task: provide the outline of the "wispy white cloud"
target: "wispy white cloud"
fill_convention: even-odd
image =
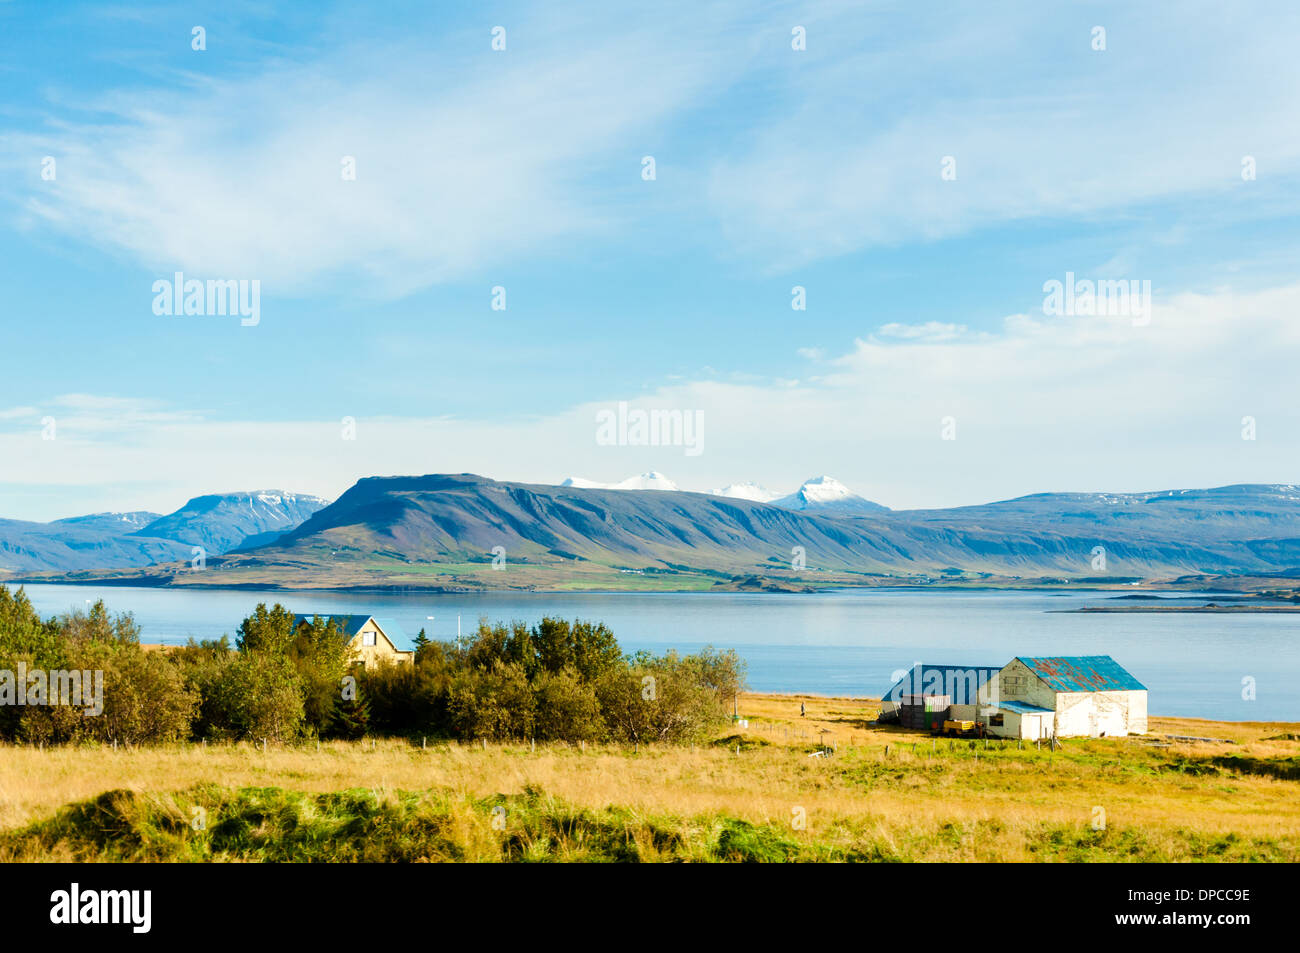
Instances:
[[[1176,16],[1100,2],[1083,19],[1025,5],[925,11],[904,3],[866,12],[844,4],[690,7],[638,20],[563,13],[555,24],[520,23],[505,54],[490,51],[486,33],[327,51],[314,61],[273,60],[231,79],[172,74],[172,87],[111,92],[76,106],[56,98],[43,132],[11,130],[3,157],[29,171],[35,155],[59,158],[59,179],[31,192],[8,185],[28,221],[124,252],[161,271],[177,266],[196,274],[262,278],[276,292],[320,293],[332,278],[362,279],[379,293],[396,294],[556,250],[557,242],[603,241],[636,218],[614,168],[634,181],[648,144],[676,138],[676,154],[659,156],[673,185],[660,196],[718,256],[779,270],[877,245],[942,238],[1012,221],[1115,217],[1166,199],[1239,194],[1244,218],[1297,207],[1295,190],[1278,188],[1300,170],[1300,136],[1291,117],[1300,91],[1300,61],[1289,53],[1297,15],[1278,6],[1268,16],[1232,17],[1218,4],[1192,2]],[[1244,186],[1239,163],[1248,153],[1258,161],[1259,181]],[[794,22],[809,29],[806,53],[788,49]],[[1105,52],[1088,46],[1093,22],[1109,26]],[[357,181],[341,181],[341,157],[356,157]],[[955,160],[955,180],[940,178],[945,155]]]
[[[904,324],[895,322],[882,325],[875,334],[881,337],[911,340],[940,341],[952,340],[968,332],[966,326],[947,322],[930,321],[918,325]]]
[[[1195,197],[1240,200],[1239,218],[1268,217],[1296,207],[1295,179],[1300,169],[1300,135],[1291,119],[1300,89],[1300,61],[1288,52],[1297,27],[1296,10],[1273,4],[1266,15],[1242,18],[1208,3],[1185,4],[1177,13],[1099,2],[1082,17],[1063,17],[1060,7],[947,7],[927,14],[910,5],[862,20],[856,44],[836,33],[810,37],[809,58],[771,116],[713,165],[708,198],[735,253],[780,270],[874,246],[941,239],[1011,222],[1122,219],[1157,202]],[[1107,48],[1099,52],[1090,46],[1092,25],[1107,24]],[[1258,179],[1247,186],[1240,175],[1245,155],[1258,162]],[[1180,216],[1199,218],[1195,203],[1179,209]]]
[[[348,49],[311,64],[270,62],[256,74],[225,80],[173,75],[174,88],[107,93],[76,111],[64,107],[46,131],[9,136],[5,159],[28,170],[45,153],[58,159],[58,179],[28,193],[10,184],[28,221],[121,251],[162,272],[178,267],[196,276],[261,278],[268,293],[321,293],[332,278],[359,279],[373,293],[398,294],[551,250],[556,241],[603,234],[622,214],[591,174],[605,163],[621,163],[629,182],[637,181],[646,139],[658,124],[693,100],[730,63],[702,55],[699,33],[642,29],[613,33],[596,28],[582,31],[581,43],[520,27],[506,52],[492,52],[487,34],[443,39],[434,53],[423,39],[394,46]],[[343,157],[355,158],[356,181],[342,178]]]
[[[344,440],[341,421],[225,421],[183,411],[140,407],[102,430],[62,426],[56,441],[41,441],[37,421],[7,420],[0,430],[0,481],[11,490],[35,483],[68,488],[64,500],[103,484],[125,487],[114,508],[164,508],[197,493],[270,486],[334,497],[359,477],[377,474],[474,471],[501,479],[556,483],[574,472],[607,482],[655,468],[686,488],[700,489],[748,479],[785,489],[816,473],[831,473],[865,495],[896,507],[954,505],[1047,490],[1141,490],[1242,482],[1244,472],[1261,481],[1293,482],[1300,465],[1300,416],[1290,392],[1295,354],[1300,353],[1300,285],[1252,293],[1183,294],[1155,300],[1152,324],[1137,328],[1126,318],[1010,316],[999,333],[936,338],[868,336],[834,360],[818,381],[686,380],[639,397],[617,394],[549,416],[491,420],[358,418],[355,440]],[[703,454],[689,457],[678,447],[602,447],[595,442],[596,414],[621,398],[639,407],[703,411]],[[957,440],[941,440],[941,419],[955,417]],[[1257,440],[1242,440],[1242,417],[1256,418]]]

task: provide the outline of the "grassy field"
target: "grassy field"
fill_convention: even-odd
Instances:
[[[1149,738],[1068,741],[1056,752],[1013,743],[948,741],[871,724],[877,707],[870,701],[803,696],[749,695],[741,703],[750,727],[696,748],[482,745],[389,740],[283,747],[189,745],[137,750],[9,747],[0,752],[0,858],[107,860],[970,860],[1297,861],[1300,849],[1300,725],[1153,718]],[[1168,742],[1163,734],[1228,738],[1237,743]]]

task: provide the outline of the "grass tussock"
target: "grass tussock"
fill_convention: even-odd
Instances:
[[[210,784],[173,794],[148,796],[120,788],[58,810],[54,817],[0,835],[0,858],[9,861],[35,861],[51,858],[90,862],[677,862],[770,862],[877,859],[792,836],[771,824],[758,825],[725,816],[693,817],[647,816],[625,808],[583,809],[530,789],[522,795],[472,799],[442,793],[380,792],[362,788],[316,795],[270,787],[229,790]]]
[[[1055,750],[1028,745],[941,740],[871,725],[872,705],[856,700],[749,696],[742,701],[750,728],[727,727],[713,743],[693,745],[462,743],[416,738],[276,746],[223,745],[0,747],[0,860],[600,862],[1001,861],[1300,861],[1300,785],[1293,725],[1200,723],[1156,718],[1151,739],[1071,739]],[[1222,737],[1234,743],[1167,743],[1165,734]],[[1093,831],[1099,807],[1106,823]]]
[[[996,820],[942,823],[926,836],[915,832],[894,843],[868,828],[844,823],[820,834],[715,814],[699,816],[649,815],[623,807],[581,808],[536,790],[477,799],[441,792],[382,792],[364,788],[319,794],[270,787],[232,789],[202,784],[186,791],[161,796],[117,789],[61,809],[52,817],[0,835],[0,859],[10,861],[71,860],[81,862],[737,862],[887,862],[929,858],[936,847],[956,851],[993,843],[1007,835],[1007,826]],[[1180,830],[1153,833],[1134,828],[1098,830],[1052,823],[1026,831],[1025,848],[1033,859],[1061,861],[1282,861],[1294,859],[1294,849],[1271,841]]]

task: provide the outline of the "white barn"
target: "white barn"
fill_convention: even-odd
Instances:
[[[1004,737],[1032,739],[1055,737],[1112,737],[1147,733],[1147,689],[1109,656],[1080,656],[1074,657],[1015,658],[997,674],[997,700],[980,714],[992,735]]]

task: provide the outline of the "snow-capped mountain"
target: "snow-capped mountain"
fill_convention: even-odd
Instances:
[[[0,572],[49,571],[71,572],[112,567],[131,568],[192,558],[194,545],[202,546],[210,557],[238,548],[266,544],[295,528],[329,502],[316,496],[268,490],[204,496],[189,500],[181,509],[166,515],[145,511],[99,513],[42,523],[0,519]]]
[[[146,511],[132,511],[128,512],[105,512],[61,519],[52,522],[59,525],[114,534],[132,533],[159,519],[163,514]]]
[[[740,499],[764,503],[770,502],[778,498],[780,494],[769,490],[762,486],[752,482],[730,484],[722,488],[710,490],[710,494],[724,497]]]
[[[615,483],[602,483],[585,479],[580,477],[571,477],[564,480],[560,486],[580,488],[620,490],[656,490],[675,491],[679,489],[675,483],[662,474],[656,471],[650,471]]]
[[[147,525],[133,535],[165,538],[204,547],[209,554],[219,554],[235,549],[267,544],[278,536],[295,528],[330,502],[314,495],[287,493],[277,489],[247,492],[207,495],[189,500],[182,508]]]
[[[795,493],[771,501],[772,505],[795,511],[816,511],[846,514],[887,512],[888,508],[859,496],[837,480],[825,475],[806,480]]]

